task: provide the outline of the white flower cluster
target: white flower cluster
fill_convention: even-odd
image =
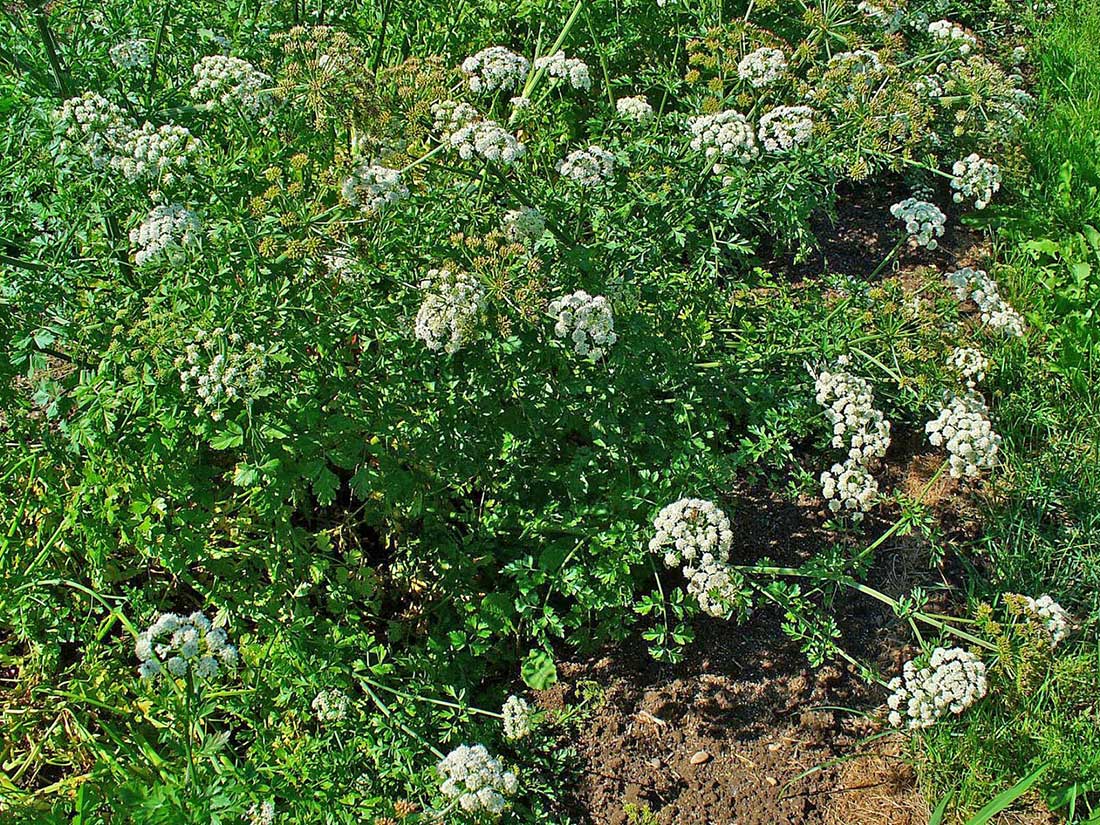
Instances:
[[[529,69],[529,62],[526,58],[500,46],[491,46],[465,59],[461,65],[461,69],[468,77],[468,87],[475,93],[490,93],[500,90],[506,90],[514,88],[522,83]]]
[[[168,124],[157,127],[147,123],[137,130],[119,107],[97,94],[87,93],[64,103],[58,114],[66,141],[80,144],[96,168],[109,167],[118,171],[130,182],[146,178],[156,178],[158,183],[168,185],[180,178],[190,165],[192,157],[202,146],[185,127]]]
[[[170,613],[161,614],[155,622],[138,636],[135,647],[136,654],[141,663],[138,673],[143,680],[151,680],[166,670],[172,677],[184,677],[190,669],[198,678],[213,678],[217,676],[222,665],[232,669],[237,663],[237,652],[235,647],[227,643],[227,635],[223,629],[213,627],[210,621],[199,611],[185,617]]]
[[[333,689],[320,690],[312,701],[311,706],[319,723],[334,723],[342,721],[346,718],[349,703],[349,699],[343,692]]]
[[[436,352],[442,350],[449,354],[454,354],[465,345],[472,334],[483,311],[486,298],[484,287],[476,277],[465,272],[445,268],[431,269],[421,281],[420,288],[425,295],[417,315],[415,326],[415,336],[424,341],[429,350]]]
[[[616,102],[616,109],[619,117],[639,123],[645,123],[651,121],[654,117],[653,108],[644,96],[630,96],[619,98]]]
[[[692,136],[690,146],[694,151],[703,151],[707,160],[715,163],[714,170],[720,175],[724,170],[723,161],[749,162],[759,154],[752,126],[743,115],[733,110],[725,110],[714,114],[693,117],[687,122]]]
[[[786,152],[806,144],[812,136],[813,128],[813,111],[809,106],[778,106],[760,118],[758,133],[761,143],[768,152]]]
[[[507,798],[515,795],[518,788],[518,780],[515,773],[505,770],[501,761],[491,755],[483,745],[466,746],[462,745],[453,750],[439,762],[437,768],[442,778],[441,791],[446,797],[457,802],[458,808],[468,814],[486,814],[492,817],[499,817],[507,808]]]
[[[473,122],[452,133],[448,139],[451,146],[456,149],[462,159],[469,160],[476,156],[491,162],[497,162],[507,165],[524,156],[526,149],[525,145],[499,124],[491,120]]]
[[[139,226],[129,232],[130,243],[135,247],[135,261],[138,266],[153,262],[165,256],[172,258],[178,255],[184,248],[198,243],[202,229],[201,222],[197,215],[178,204],[155,206],[143,220]]]
[[[981,157],[974,152],[965,158],[954,162],[952,171],[951,187],[956,190],[953,196],[954,203],[960,203],[973,197],[976,210],[984,209],[1001,186],[1001,176],[999,166]]]
[[[218,327],[208,333],[201,329],[197,331],[194,341],[186,346],[184,355],[176,359],[175,364],[180,374],[180,388],[182,393],[197,398],[193,411],[197,416],[207,410],[215,422],[223,419],[225,406],[238,400],[246,400],[258,390],[266,377],[267,353],[257,344],[251,342],[240,348],[242,337],[239,333],[226,334],[224,328]]]
[[[615,155],[596,145],[592,145],[585,149],[574,150],[556,164],[556,170],[564,177],[584,186],[595,186],[609,182],[614,177]]]
[[[1050,635],[1050,645],[1052,649],[1065,639],[1069,632],[1070,618],[1068,612],[1048,595],[1044,595],[1037,599],[1024,597],[1026,609],[1036,617]]]
[[[600,359],[617,340],[611,304],[605,296],[592,296],[582,289],[560,297],[550,303],[549,312],[555,319],[554,333],[558,338],[569,339],[577,355],[595,360]]]
[[[834,513],[846,512],[857,523],[863,519],[863,514],[871,509],[879,492],[878,482],[865,466],[848,458],[843,464],[839,463],[821,474],[822,494],[828,501],[828,507]]]
[[[505,234],[510,239],[522,244],[533,243],[541,239],[545,232],[546,222],[544,217],[539,209],[531,207],[523,207],[519,209],[507,211],[502,221]]]
[[[728,561],[733,538],[731,523],[725,513],[712,502],[696,498],[683,498],[664,507],[654,521],[655,535],[649,542],[649,552],[662,555],[665,564],[670,567],[684,563],[700,561],[708,555],[720,561]]]
[[[938,207],[929,202],[910,197],[891,206],[890,211],[893,216],[904,223],[911,243],[934,251],[938,246],[936,238],[944,236],[946,217]]]
[[[878,495],[879,485],[867,467],[873,459],[883,457],[890,444],[890,424],[874,406],[871,386],[866,380],[843,370],[834,371],[822,370],[815,378],[816,401],[824,410],[832,429],[832,447],[848,449],[848,455],[844,462],[835,464],[820,475],[822,493],[832,513],[844,513],[858,523],[871,508]],[[842,356],[838,363],[840,367],[847,366],[848,358]]]
[[[409,189],[402,183],[401,173],[397,170],[375,164],[363,162],[356,167],[348,178],[342,182],[341,193],[345,201],[366,211],[374,212],[405,199],[409,196]]]
[[[95,166],[99,168],[109,166],[122,151],[129,137],[130,127],[121,108],[96,93],[87,92],[82,95],[65,101],[57,115],[67,142],[81,145]]]
[[[731,609],[737,600],[741,583],[727,563],[717,559],[711,553],[705,553],[697,564],[687,562],[683,567],[683,573],[687,579],[687,593],[696,598],[702,611],[708,615],[718,618],[725,618],[730,615]]]
[[[533,712],[527,702],[522,698],[511,694],[502,705],[502,725],[505,738],[510,741],[517,741],[525,737],[531,732]]]
[[[1022,336],[1025,330],[1023,318],[1000,294],[997,283],[983,270],[965,267],[950,273],[946,277],[948,284],[955,288],[956,299],[960,301],[972,300],[977,305],[982,322],[992,328],[1003,330],[1006,334],[1017,337]]]
[[[275,806],[272,801],[268,800],[258,804],[253,804],[248,810],[249,825],[272,825],[275,821]]]
[[[948,367],[962,377],[969,388],[973,389],[976,385],[984,379],[989,366],[989,359],[979,350],[972,347],[955,347],[948,359]]]
[[[123,70],[138,69],[143,69],[149,66],[151,62],[151,55],[149,47],[149,41],[141,38],[136,38],[120,42],[109,50],[109,56],[112,63],[118,68]]]
[[[936,39],[958,47],[959,53],[963,55],[969,54],[977,42],[973,35],[957,24],[945,19],[930,22],[927,28],[928,33]]]
[[[925,428],[932,446],[944,446],[949,454],[949,471],[953,478],[975,478],[984,470],[991,469],[994,465],[1002,438],[993,430],[989,417],[989,411],[981,397],[974,392],[963,396],[954,395],[950,397],[936,419],[928,422]]]
[[[220,108],[231,109],[235,108],[246,114],[255,115],[267,106],[268,100],[263,88],[271,82],[271,78],[257,69],[247,61],[227,55],[213,55],[201,58],[193,67],[195,82],[191,89],[191,96],[199,106],[211,109]]]
[[[184,127],[168,123],[157,128],[146,122],[141,128],[131,132],[125,147],[126,151],[115,158],[112,165],[129,181],[152,179],[166,185],[185,177],[193,156],[201,147],[201,143]]]
[[[832,371],[823,370],[815,378],[816,402],[825,409],[826,416],[832,427],[832,446],[838,448],[848,447],[848,456],[854,463],[867,464],[871,459],[883,457],[890,443],[890,424],[878,410],[874,409],[871,386],[866,380],[845,371]],[[846,366],[846,359],[841,359],[840,366]]]
[[[475,122],[480,119],[480,115],[473,106],[465,102],[447,100],[432,104],[431,111],[433,118],[433,129],[442,136],[447,136],[454,132]]]
[[[763,88],[773,83],[785,73],[787,68],[787,62],[784,52],[778,48],[768,47],[762,47],[746,55],[738,62],[738,76],[755,88]]]
[[[534,65],[535,71],[543,71],[551,78],[566,82],[575,89],[586,90],[591,89],[591,79],[589,69],[585,62],[576,58],[567,58],[562,50],[552,55],[536,58]]]
[[[711,501],[694,498],[683,498],[664,507],[654,521],[655,534],[649,543],[649,552],[661,555],[666,566],[682,565],[682,571],[688,581],[687,592],[696,598],[702,610],[709,615],[721,618],[728,616],[737,599],[740,581],[728,563],[733,536],[729,517]]]
[[[960,714],[987,694],[986,666],[978,657],[963,649],[937,647],[933,652],[928,666],[918,669],[912,660],[904,665],[902,676],[893,678],[887,688],[894,692],[888,699],[890,723],[898,728],[904,721],[910,729],[929,728],[947,713]]]

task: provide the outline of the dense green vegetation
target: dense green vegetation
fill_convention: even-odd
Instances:
[[[882,725],[898,725],[928,801],[962,823],[987,804],[1045,806],[1081,823],[1100,810],[1100,394],[1096,393],[1100,332],[1100,10],[1084,0],[1049,10],[995,3],[613,0],[441,3],[72,2],[10,4],[0,23],[0,676],[4,677],[0,817],[9,822],[585,822],[568,793],[581,769],[569,748],[570,711],[534,714],[531,693],[554,685],[557,659],[640,638],[659,661],[680,662],[703,620],[743,621],[756,607],[775,606],[812,665],[851,658],[834,608],[840,593],[887,602],[914,639],[913,681],[855,662],[883,699]],[[834,541],[791,559],[768,559],[743,530],[749,485],[819,504]],[[870,578],[892,535],[922,537],[930,586],[887,595]],[[819,251],[850,230],[852,205],[884,204],[861,260],[820,263]],[[888,482],[919,456],[949,493],[939,507]],[[944,558],[966,571],[938,614],[933,573]],[[948,699],[937,703],[916,688],[937,682]],[[957,510],[976,528],[948,530]]]

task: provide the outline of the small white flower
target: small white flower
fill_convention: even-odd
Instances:
[[[213,629],[210,621],[200,612],[196,612],[185,618],[169,613],[162,614],[147,630],[138,635],[135,646],[135,652],[140,661],[139,676],[148,682],[166,670],[173,676],[182,678],[189,669],[199,678],[215,678],[220,671],[214,654],[231,648],[225,644],[225,632],[219,629]]]
[[[615,156],[598,146],[593,145],[585,149],[579,149],[572,152],[556,164],[557,171],[564,177],[584,186],[596,186],[606,184],[613,178],[615,166]]]
[[[616,111],[620,118],[640,123],[650,122],[655,116],[652,107],[644,96],[620,97],[616,102]]]
[[[968,387],[972,389],[984,379],[986,372],[989,368],[989,361],[980,350],[972,347],[956,347],[948,358],[948,367],[960,375],[965,381]]]
[[[948,452],[949,471],[953,478],[975,478],[984,470],[989,470],[994,466],[1002,438],[992,429],[988,409],[979,395],[971,393],[963,396],[950,396],[936,419],[928,422],[925,428],[931,444],[938,447],[943,446]]]
[[[1023,318],[1000,294],[997,283],[983,270],[965,267],[946,275],[946,280],[955,290],[956,297],[960,302],[970,300],[974,302],[978,308],[982,322],[991,328],[1001,330],[1007,335],[1018,337],[1024,335],[1025,327]]]
[[[956,190],[953,199],[957,204],[969,199],[974,199],[975,208],[979,210],[984,209],[1001,186],[1000,167],[974,153],[965,158],[955,162],[952,169],[951,187]]]
[[[528,244],[536,242],[544,235],[546,226],[545,219],[540,210],[536,208],[523,207],[506,213],[503,220],[503,229],[508,238],[519,243]]]
[[[782,50],[770,47],[762,47],[746,55],[738,64],[738,76],[755,88],[762,88],[770,85],[783,76],[787,68],[787,63],[785,55]]]
[[[562,50],[552,55],[537,58],[534,63],[535,71],[543,71],[552,79],[566,82],[575,89],[586,90],[591,89],[591,78],[587,64],[576,58],[567,58]]]
[[[1051,650],[1055,648],[1068,634],[1070,623],[1070,616],[1065,609],[1048,595],[1044,595],[1039,598],[1024,597],[1026,609],[1033,615],[1049,634]]]
[[[273,802],[269,800],[258,805],[254,804],[248,809],[249,825],[273,825],[275,818],[275,806]]]
[[[321,690],[315,697],[311,704],[319,723],[328,724],[340,722],[346,718],[349,702],[347,695],[337,689]]]
[[[717,618],[728,618],[736,607],[739,598],[742,581],[739,575],[727,563],[715,558],[711,553],[704,553],[698,562],[686,562],[683,567],[683,572],[688,581],[686,590],[688,594],[695,597],[704,613]]]
[[[480,157],[488,161],[508,165],[524,156],[526,149],[525,145],[495,121],[485,120],[471,123],[450,134],[448,141],[462,159],[469,160],[475,157]]]
[[[201,238],[202,225],[197,215],[178,204],[155,206],[148,214],[139,226],[132,230],[129,235],[130,242],[135,248],[135,262],[140,266],[156,261],[162,257],[175,258],[187,247],[197,244]]]
[[[831,512],[848,516],[856,523],[862,520],[864,514],[872,508],[878,496],[879,488],[877,481],[863,465],[849,458],[843,463],[834,464],[830,470],[823,472],[820,479],[822,486],[822,493]]]
[[[664,507],[654,521],[655,534],[649,543],[649,551],[662,556],[666,566],[671,566],[700,561],[708,555],[717,562],[728,562],[733,536],[730,520],[713,502],[696,498],[683,498]]]
[[[939,41],[957,47],[961,55],[968,55],[977,43],[975,38],[959,25],[947,20],[940,20],[929,23],[927,32]]]
[[[554,331],[556,337],[572,341],[574,351],[579,355],[595,360],[603,356],[608,348],[617,341],[610,302],[604,296],[592,296],[583,290],[556,298],[549,306],[549,312],[556,320]]]
[[[270,98],[265,92],[265,87],[271,83],[271,78],[258,70],[248,62],[228,55],[214,55],[201,58],[193,67],[195,81],[191,89],[191,96],[201,108],[214,109],[238,110],[244,114],[254,116],[263,112],[270,103]]]
[[[838,448],[847,447],[849,459],[856,464],[866,464],[873,459],[883,457],[890,443],[890,422],[885,420],[883,414],[874,408],[871,386],[866,380],[843,370],[832,371],[822,370],[815,378],[816,402],[824,408],[826,417],[832,428],[832,446]]]
[[[688,122],[688,127],[692,135],[690,146],[693,150],[702,152],[707,160],[714,163],[714,170],[718,175],[725,171],[724,164],[728,162],[748,162],[759,154],[752,126],[744,116],[734,110],[725,110],[712,115],[704,115],[691,118]]]
[[[530,65],[527,59],[501,46],[491,46],[464,60],[461,66],[462,71],[467,75],[467,80],[470,90],[476,93],[491,93],[501,90],[507,90],[515,88],[521,84],[527,74]]]
[[[452,133],[469,125],[480,119],[480,115],[474,107],[467,103],[449,100],[432,104],[433,127],[436,132],[446,138]]]
[[[934,251],[939,246],[936,238],[944,236],[946,217],[938,207],[931,203],[913,198],[909,198],[893,205],[890,209],[891,214],[905,225],[911,243]]]
[[[421,281],[420,288],[424,296],[415,324],[415,334],[433,352],[442,350],[452,355],[469,341],[483,312],[486,296],[484,288],[474,275],[445,268],[431,269]]]
[[[507,798],[514,796],[518,789],[518,779],[513,772],[505,770],[502,762],[498,758],[491,756],[483,745],[460,745],[447,754],[436,766],[441,779],[440,791],[446,797],[455,801],[464,812],[471,814],[484,814],[493,819],[498,818],[506,810],[508,803]]]
[[[889,720],[895,726],[901,726],[903,722],[911,729],[929,728],[948,713],[958,715],[987,694],[986,666],[978,657],[960,648],[946,649],[938,646],[933,652],[928,666],[918,669],[914,661],[909,661],[904,666],[902,676],[894,678],[887,687],[894,693],[886,701],[891,710]]]
[[[761,143],[767,151],[775,153],[780,152],[787,152],[804,145],[812,138],[814,110],[807,106],[778,106],[762,116],[759,123],[758,134]]]
[[[527,702],[522,698],[511,694],[502,705],[502,725],[505,738],[511,741],[517,741],[527,736],[531,732],[533,712]]]
[[[151,55],[149,47],[149,41],[141,38],[135,38],[118,43],[110,49],[109,56],[112,63],[119,69],[126,70],[147,68],[151,62]]]
[[[366,211],[375,212],[409,197],[409,189],[402,183],[401,173],[397,170],[374,164],[362,162],[342,184],[341,193],[345,201]]]

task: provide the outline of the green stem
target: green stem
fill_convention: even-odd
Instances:
[[[868,279],[873,281],[892,260],[908,239],[908,235],[903,235],[895,245],[870,275]]]
[[[66,100],[72,96],[68,73],[63,66],[56,50],[56,43],[44,10],[40,9],[35,18],[36,26],[61,97]]]
[[[413,701],[420,701],[466,712],[478,714],[499,719],[503,718],[502,714],[471,706],[464,706],[444,700],[408,693],[360,675],[360,680],[374,687]]]

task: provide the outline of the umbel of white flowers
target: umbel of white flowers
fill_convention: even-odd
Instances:
[[[465,59],[461,65],[461,70],[466,74],[469,88],[473,93],[491,93],[501,90],[509,90],[521,85],[527,74],[530,64],[526,58],[500,46],[491,46]]]
[[[727,617],[737,599],[742,579],[728,564],[733,535],[729,519],[723,511],[712,502],[696,498],[683,498],[663,508],[654,521],[655,535],[649,544],[649,551],[662,556],[664,563],[670,567],[682,565],[682,571],[688,581],[687,592],[696,598],[703,612],[716,617]]]
[[[946,649],[938,646],[933,652],[927,667],[918,668],[914,661],[906,662],[902,675],[891,680],[887,688],[894,692],[888,699],[890,723],[895,726],[906,724],[910,729],[928,728],[948,713],[958,715],[987,694],[986,667],[977,656],[960,648]]]
[[[993,430],[989,417],[989,411],[979,394],[972,392],[965,395],[951,395],[935,420],[928,421],[925,428],[932,446],[943,446],[948,452],[949,473],[955,478],[975,478],[984,470],[989,470],[994,466],[1002,438]]]
[[[1000,330],[1009,335],[1017,337],[1024,335],[1025,327],[1022,316],[1001,296],[997,283],[984,270],[965,267],[945,275],[949,285],[954,287],[957,300],[962,301],[971,300],[977,305],[982,322],[991,328]]]
[[[424,296],[415,323],[415,333],[433,353],[442,350],[449,354],[454,354],[465,345],[474,332],[484,309],[487,294],[477,277],[463,271],[444,267],[430,269],[420,283],[420,288]]]
[[[937,238],[944,236],[946,217],[938,207],[931,203],[913,198],[909,198],[891,206],[890,211],[893,216],[905,224],[909,240],[916,245],[934,251],[938,246]]]
[[[1030,597],[1023,597],[1024,607],[1045,630],[1049,637],[1052,650],[1069,635],[1070,617],[1068,612],[1050,596],[1045,594],[1037,599]]]
[[[238,660],[236,648],[227,642],[227,635],[223,629],[213,627],[211,621],[198,611],[184,617],[173,613],[162,613],[152,625],[138,636],[134,650],[141,663],[138,669],[141,678],[148,681],[164,673],[177,677],[184,677],[189,671],[199,678],[215,678],[223,667],[234,668]]]
[[[527,736],[531,731],[532,727],[533,713],[528,703],[523,698],[510,694],[502,706],[502,725],[504,736],[508,741],[517,741]]]
[[[499,817],[507,808],[509,798],[515,795],[518,788],[518,780],[515,773],[505,770],[501,760],[490,755],[486,748],[481,744],[472,746],[460,745],[444,757],[438,764],[437,769],[442,780],[440,790],[444,796],[454,801],[460,810],[468,814],[482,814],[494,819]]]
[[[582,289],[560,297],[550,303],[548,311],[555,319],[554,333],[559,338],[570,341],[577,355],[595,360],[603,356],[608,348],[617,341],[611,304],[604,296],[592,296]]]
[[[955,162],[952,169],[951,187],[956,190],[952,200],[957,203],[961,203],[965,200],[972,199],[977,210],[984,209],[1001,186],[1000,168],[992,162],[973,153],[967,157]]]

